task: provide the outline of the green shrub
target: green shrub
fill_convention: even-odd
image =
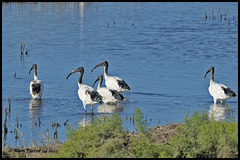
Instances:
[[[215,121],[213,118],[209,118],[207,113],[203,111],[200,113],[195,111],[190,118],[188,114],[184,117],[184,123],[177,126],[177,134],[172,137],[168,143],[164,144],[157,144],[155,140],[151,137],[151,132],[148,128],[142,112],[139,108],[135,108],[134,112],[135,126],[138,134],[131,134],[122,128],[122,117],[116,113],[110,117],[104,117],[102,120],[98,118],[92,123],[89,125],[84,127],[80,126],[75,129],[68,129],[68,140],[63,143],[58,153],[54,153],[51,157],[75,158],[84,157],[119,158],[144,158],[142,157],[151,158],[234,158],[238,157],[238,123],[232,118],[230,122],[224,121]]]
[[[141,111],[139,107],[136,107],[134,110],[134,116],[136,129],[138,132],[146,134],[148,130],[146,122],[144,119],[143,113]]]
[[[202,111],[201,116],[196,110],[190,119],[187,115],[184,119],[184,124],[178,127],[178,133],[173,137],[169,143],[172,147],[173,157],[188,158],[216,158],[218,157],[233,158],[238,156],[238,122],[232,119],[230,122],[222,121],[216,121],[212,118],[208,118],[208,114]]]
[[[107,144],[114,144],[112,147],[115,147],[121,143],[125,135],[123,131],[122,124],[122,119],[119,115],[115,113],[112,117],[103,117],[103,120],[100,120],[100,119],[96,117],[96,119],[93,123],[89,125],[84,127],[80,126],[76,129],[69,129],[68,132],[68,140],[62,144],[61,148],[58,154],[53,154],[52,158],[53,157],[64,157],[69,158],[90,157],[98,157],[111,155],[108,152],[112,151],[111,147],[106,145]],[[108,155],[102,155],[101,150],[103,150],[101,147],[105,148],[108,147],[106,151]],[[124,147],[123,143],[121,145]]]

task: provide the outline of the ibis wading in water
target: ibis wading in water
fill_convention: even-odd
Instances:
[[[30,93],[33,99],[40,98],[41,100],[42,93],[44,88],[43,86],[43,82],[37,78],[37,65],[35,64],[33,64],[31,70],[30,68],[29,75],[30,75],[32,69],[34,69],[34,80],[30,82]]]
[[[104,72],[105,84],[107,88],[116,90],[116,91],[120,92],[124,92],[130,90],[130,88],[125,81],[118,77],[112,76],[108,76],[108,63],[107,61],[103,61],[103,62],[95,66],[91,71],[91,72],[96,68],[100,66],[104,66]]]
[[[102,97],[103,102],[106,103],[115,103],[119,101],[125,100],[124,96],[115,90],[113,89],[109,89],[105,87],[101,87],[103,79],[103,76],[101,75],[99,75],[95,82],[94,81],[93,87],[95,83],[99,80],[99,85],[98,83],[97,91]]]
[[[215,67],[211,66],[206,73],[204,77],[205,79],[206,77],[206,75],[210,72],[211,72],[210,85],[208,89],[210,94],[213,96],[214,102],[215,103],[217,103],[217,100],[221,100],[221,103],[224,103],[224,100],[231,98],[231,97],[235,97],[236,95],[231,89],[226,86],[225,85],[214,82],[214,68]]]
[[[79,72],[80,72],[80,76],[78,82],[79,89],[78,90],[78,95],[83,104],[83,106],[85,110],[85,114],[87,114],[86,106],[87,104],[91,105],[92,116],[93,114],[93,105],[97,104],[98,103],[102,103],[102,98],[100,94],[93,88],[89,86],[82,83],[82,79],[84,72],[84,68],[82,67],[80,67],[74,70],[68,75],[66,79],[68,79],[69,76],[74,73]]]

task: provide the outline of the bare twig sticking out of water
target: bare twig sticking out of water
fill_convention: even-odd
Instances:
[[[21,131],[19,130],[17,126],[15,126],[12,124],[11,124],[16,130],[20,135],[22,137],[24,145],[24,148],[26,148],[25,140],[23,135]]]
[[[220,11],[220,10],[219,8],[218,15],[220,18],[221,21],[222,19],[222,15]]]
[[[56,143],[57,145],[58,141],[57,130],[57,127],[55,127],[54,136],[54,143]]]
[[[207,15],[205,11],[205,19],[207,19]]]
[[[17,124],[16,122],[17,129],[19,125],[18,120],[18,116],[16,112],[16,118]]]
[[[41,138],[42,136],[40,143],[43,143],[44,146],[44,143],[48,143],[49,146],[51,143],[50,139],[51,139],[49,135],[49,131],[48,126],[47,124],[47,128],[44,134],[44,135],[40,133]],[[43,141],[43,139],[47,140],[48,141]],[[47,136],[47,138],[44,137]]]
[[[41,125],[40,116],[39,118],[39,127]]]
[[[29,54],[27,53],[31,50],[27,49],[25,53],[25,54]]]
[[[52,128],[54,128],[54,134],[53,132],[54,136],[54,143],[58,143],[57,130],[58,127],[61,127],[61,125],[55,121],[56,122],[52,122]]]
[[[227,13],[225,9],[224,19],[226,22],[226,19]]]
[[[8,106],[8,112],[10,116],[11,110],[11,97],[9,97],[8,100],[9,105]]]
[[[236,22],[235,20],[234,22],[235,18],[234,16],[231,18],[228,18],[228,21],[227,18],[227,10],[225,10],[225,13],[221,13],[220,10],[219,8],[217,15],[216,17],[214,14],[214,10],[212,10],[212,20],[215,20],[217,16],[220,20],[224,19],[223,20],[228,22],[229,27],[231,23],[231,19],[233,20],[234,23],[235,22],[235,27],[236,25],[237,20]],[[206,21],[208,17],[206,12],[205,10],[205,14],[204,18]],[[230,31],[230,29],[227,30]],[[210,16],[209,17],[210,19]]]
[[[25,47],[27,40],[31,37],[29,36],[24,42],[24,38],[23,36],[23,41],[21,45],[21,55],[25,54],[24,53]],[[27,49],[25,53],[26,54],[31,50]]]
[[[216,16],[214,14],[214,10],[212,10],[212,19],[216,19]]]
[[[57,127],[61,127],[61,125],[60,124],[56,122],[52,122],[52,128],[56,126]]]
[[[16,134],[15,138],[17,142],[18,137],[19,139],[18,133],[16,129],[14,129],[14,134]],[[16,128],[18,128],[18,117],[16,112],[16,127],[14,126]]]
[[[67,119],[64,123],[64,125],[65,127],[68,121]]]
[[[7,115],[8,113],[7,108],[7,104],[5,105],[4,114],[4,126],[3,124],[4,129],[3,142],[3,150],[5,150],[6,142],[7,128]]]

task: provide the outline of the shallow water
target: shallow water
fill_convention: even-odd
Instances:
[[[2,119],[4,119],[4,106],[8,105],[7,100],[11,96],[11,113],[7,121],[9,131],[14,130],[12,125],[16,125],[16,114],[20,125],[19,129],[23,134],[27,147],[32,142],[40,145],[41,135],[48,129],[52,139],[55,128],[51,126],[54,121],[62,126],[57,129],[59,143],[66,140],[66,126],[62,125],[66,121],[75,128],[79,125],[88,125],[92,119],[97,117],[86,116],[81,102],[77,94],[78,87],[77,83],[79,72],[66,79],[67,75],[74,69],[83,66],[85,70],[82,82],[91,86],[99,74],[103,74],[103,67],[96,68],[91,74],[91,69],[102,61],[107,60],[109,64],[109,75],[121,77],[127,82],[131,90],[122,94],[128,99],[113,106],[104,104],[94,106],[94,114],[98,117],[109,116],[116,110],[123,118],[124,127],[132,131],[134,127],[133,122],[129,120],[137,106],[141,109],[149,126],[164,125],[171,123],[183,122],[183,118],[186,113],[192,113],[203,109],[207,112],[215,113],[215,119],[228,119],[233,115],[238,120],[238,97],[228,99],[225,105],[213,105],[213,99],[208,91],[210,73],[204,80],[204,75],[210,66],[215,66],[215,81],[224,84],[232,89],[238,96],[238,10],[237,3],[144,3],[137,2],[131,3],[110,3],[106,2],[76,3],[2,3]],[[33,73],[28,74],[33,63],[38,64],[38,78],[44,82],[44,92],[41,100],[32,100],[29,91],[29,84],[33,79]],[[14,132],[7,135],[7,145],[14,146],[23,145],[22,138],[16,141]],[[28,55],[20,56],[20,48],[23,38],[30,37],[26,43],[25,50],[30,49]],[[226,20],[220,19],[219,13],[226,14]],[[92,112],[91,107],[87,106],[88,113]],[[39,127],[39,117],[41,122]],[[208,17],[204,18],[206,13]]]

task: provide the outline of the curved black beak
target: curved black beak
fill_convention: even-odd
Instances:
[[[100,66],[104,66],[107,67],[108,65],[107,61],[104,61],[94,67],[91,71],[91,72],[96,68]]]
[[[95,84],[99,79],[99,77],[98,77],[93,84],[93,88]]]
[[[211,71],[209,70],[208,70],[205,75],[204,78],[205,79],[207,74]]]
[[[75,72],[71,72],[70,75],[69,73],[66,79],[68,79],[69,76],[73,73]]]
[[[29,72],[29,76],[31,72],[31,71],[33,68],[34,67],[32,67]]]
[[[103,66],[101,62],[100,64],[96,65],[91,71],[92,74],[92,71],[96,68],[100,66]]]
[[[74,73],[79,72],[84,72],[84,71],[83,67],[80,67],[74,70],[70,73],[68,75],[66,79],[68,79],[69,76]]]

